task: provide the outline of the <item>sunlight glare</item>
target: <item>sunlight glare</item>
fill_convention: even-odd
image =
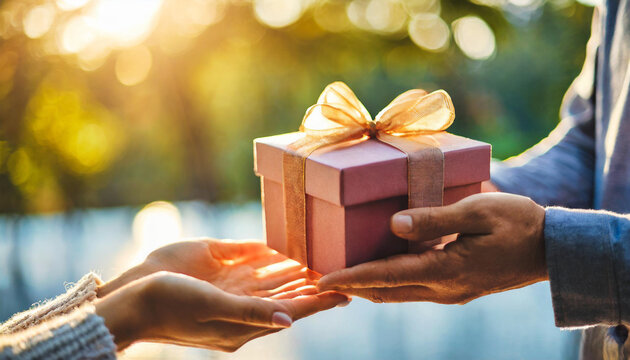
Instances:
[[[179,240],[183,233],[181,218],[179,210],[172,203],[161,201],[156,201],[145,206],[135,217],[133,223],[133,237],[136,250],[134,264],[142,261],[149,253],[158,248],[168,244]]]
[[[465,55],[474,60],[483,60],[487,59],[493,55],[496,49],[495,37],[493,32],[487,24],[481,18],[474,16],[466,16],[454,21],[452,25],[455,41]]]
[[[89,21],[85,16],[80,16],[70,19],[63,28],[61,35],[61,49],[66,53],[75,53],[79,52],[91,43],[95,39],[96,35],[92,27],[90,26]]]
[[[47,33],[52,26],[55,16],[55,8],[51,5],[47,4],[45,5],[37,6],[31,9],[25,16],[23,20],[23,26],[25,35],[33,39],[41,37]]]
[[[115,47],[128,47],[138,44],[146,38],[155,25],[156,19],[162,5],[162,0],[136,0],[132,1],[124,0],[100,0],[89,9],[87,15],[91,20],[94,27],[102,37],[111,41]]]
[[[86,5],[89,1],[90,0],[57,0],[57,5],[61,10],[68,11],[76,10],[81,8]]]

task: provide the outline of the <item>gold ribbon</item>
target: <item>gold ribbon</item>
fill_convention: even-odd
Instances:
[[[426,137],[420,136],[444,131],[451,125],[455,117],[454,108],[449,95],[443,89],[431,93],[418,89],[410,90],[398,96],[372,120],[371,116],[349,87],[342,82],[335,82],[328,85],[321,94],[316,104],[307,109],[299,130],[306,135],[291,144],[283,156],[283,192],[285,208],[287,255],[303,264],[308,265],[306,222],[305,161],[312,152],[321,147],[355,139],[374,138],[393,146],[407,154],[408,162],[408,195],[410,208],[422,206],[442,206],[443,183],[443,153]],[[434,174],[442,174],[437,178]]]

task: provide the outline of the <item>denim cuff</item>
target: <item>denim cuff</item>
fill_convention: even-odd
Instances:
[[[616,219],[608,214],[599,212],[549,207],[546,211],[544,230],[547,266],[548,270],[556,325],[560,327],[579,327],[605,323],[610,324],[618,324],[621,320],[618,276],[616,266],[616,255],[613,251],[613,237],[611,223]]]

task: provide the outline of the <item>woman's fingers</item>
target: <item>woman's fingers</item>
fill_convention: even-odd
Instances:
[[[247,265],[255,269],[262,268],[274,264],[282,262],[287,260],[287,257],[282,254],[276,252],[273,249],[271,252],[255,257],[246,258],[236,264]]]
[[[259,277],[256,281],[256,285],[258,290],[273,290],[293,282],[297,280],[306,279],[306,273],[305,269],[300,269],[298,270],[287,273],[263,277]]]
[[[203,240],[207,243],[212,255],[215,259],[232,261],[235,263],[239,263],[251,261],[264,257],[268,257],[277,254],[277,252],[271,249],[261,242],[257,241],[244,241],[226,240],[209,239]]]
[[[285,284],[274,289],[268,290],[262,290],[256,291],[251,295],[262,297],[271,297],[283,293],[287,292],[309,285],[314,287],[315,282],[311,280],[303,278],[300,278]]]
[[[274,295],[269,298],[276,300],[291,299],[295,298],[299,296],[311,295],[315,295],[318,293],[317,288],[313,285],[307,285],[300,287],[293,290],[280,293]]]
[[[213,296],[209,301],[207,306],[211,307],[212,311],[212,316],[204,321],[219,320],[268,327],[290,327],[293,321],[288,309],[281,303],[262,298],[250,296],[240,296],[222,292],[217,296]]]

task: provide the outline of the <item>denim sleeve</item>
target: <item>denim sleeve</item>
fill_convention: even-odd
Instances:
[[[558,205],[579,208],[590,208],[592,203],[595,159],[594,93],[596,53],[599,43],[597,10],[594,14],[591,38],[588,43],[586,59],[581,73],[575,80],[565,95],[560,112],[561,121],[548,137],[522,154],[502,162],[492,163],[492,181],[501,191],[528,196],[541,205]]]
[[[560,327],[576,327],[600,324],[617,324],[630,321],[630,215],[621,215],[605,211],[585,210],[573,210],[550,206],[546,211],[544,232],[547,264],[550,281],[556,325]]]

